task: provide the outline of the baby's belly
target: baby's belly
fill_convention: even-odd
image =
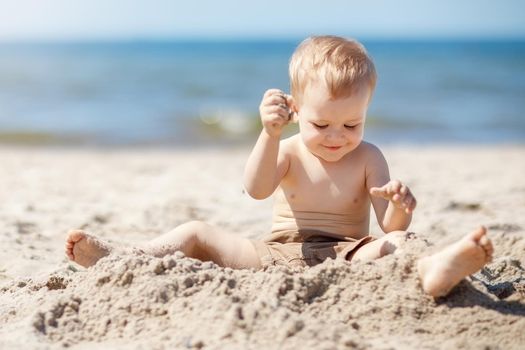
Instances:
[[[272,235],[287,232],[312,231],[319,231],[332,234],[336,237],[347,237],[357,239],[363,238],[369,234],[369,215],[358,216],[316,212],[308,211],[290,211],[281,212],[274,212],[272,228]]]

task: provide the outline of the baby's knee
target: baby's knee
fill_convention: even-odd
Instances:
[[[412,238],[413,233],[405,231],[393,231],[387,234],[387,240],[391,243],[398,247],[402,246],[406,242],[410,239]]]
[[[210,226],[206,223],[204,221],[192,220],[194,221],[189,221],[177,227],[175,231],[185,232],[188,236],[196,236],[199,234],[208,230]]]
[[[402,248],[405,246],[406,242],[412,238],[413,233],[404,231],[394,231],[387,234],[385,244],[383,245],[381,254],[386,255],[395,253],[397,254],[402,252]]]
[[[195,221],[189,221],[179,226],[174,230],[181,232],[185,240],[194,242],[199,240],[201,236],[206,234],[207,231],[209,231],[209,225],[202,221],[193,220]]]
[[[183,229],[186,231],[198,232],[206,229],[210,226],[203,221],[193,220],[180,225],[177,229]]]

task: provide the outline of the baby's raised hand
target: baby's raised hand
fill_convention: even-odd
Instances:
[[[282,91],[278,89],[270,89],[265,92],[259,108],[262,124],[268,134],[272,136],[278,137],[280,136],[285,125],[289,123],[292,118],[293,113],[289,105],[292,98],[291,96],[287,95]]]
[[[394,204],[396,208],[403,209],[408,214],[413,212],[417,204],[417,202],[415,198],[408,187],[398,180],[392,180],[388,182],[388,183],[381,187],[372,187],[370,190],[370,194],[374,196],[383,198],[390,201]]]

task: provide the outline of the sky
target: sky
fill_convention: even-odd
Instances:
[[[525,0],[350,0],[313,0],[291,1],[264,0],[260,1],[238,0],[188,0],[184,1],[176,0],[0,0],[0,41],[39,40],[82,40],[208,38],[290,38],[318,34],[348,35],[363,38],[525,38]]]

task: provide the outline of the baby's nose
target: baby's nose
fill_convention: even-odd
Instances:
[[[331,130],[326,136],[327,140],[333,141],[344,140],[345,138],[345,137],[344,133],[338,130]]]

